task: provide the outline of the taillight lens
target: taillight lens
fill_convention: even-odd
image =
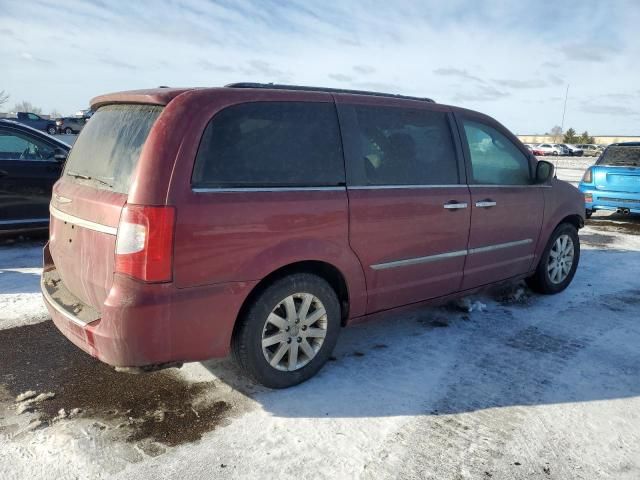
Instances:
[[[175,208],[168,206],[147,206],[126,204],[123,209],[119,224],[116,245],[116,261],[115,269],[117,273],[121,273],[146,282],[166,282],[172,279],[174,229],[175,225]]]
[[[591,193],[586,193],[585,196],[585,203],[593,203],[593,197]]]
[[[588,168],[585,172],[581,181],[583,183],[591,183],[593,182],[593,178],[592,169],[590,168]]]

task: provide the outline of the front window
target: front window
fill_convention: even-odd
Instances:
[[[6,131],[0,131],[0,159],[9,160],[38,160],[40,161],[53,160],[55,148],[50,145],[38,139],[21,133]]]
[[[474,184],[499,185],[527,185],[531,184],[530,164],[527,156],[504,135],[494,128],[483,123],[469,120],[462,120],[471,158],[472,180]]]

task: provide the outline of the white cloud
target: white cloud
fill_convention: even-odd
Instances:
[[[611,118],[579,107],[580,101],[606,94],[632,94],[638,89],[640,46],[636,34],[640,18],[640,4],[633,0],[621,1],[614,10],[598,0],[569,0],[563,3],[486,1],[480,9],[473,0],[382,2],[330,2],[295,0],[264,3],[259,0],[241,0],[217,3],[203,0],[180,0],[159,4],[150,0],[97,2],[86,0],[33,0],[29,2],[3,2],[0,32],[7,32],[0,50],[7,71],[2,74],[0,88],[48,109],[56,107],[68,114],[86,106],[91,97],[105,92],[163,85],[188,86],[217,86],[236,81],[284,82],[363,89],[386,89],[396,93],[431,97],[442,103],[450,102],[487,112],[518,133],[541,132],[560,122],[565,85],[571,84],[565,125],[592,132],[611,131]],[[621,134],[637,134],[637,124],[628,116],[620,116],[614,127]],[[640,110],[640,98],[633,97],[624,107]],[[544,28],[527,19],[545,18]],[[547,15],[551,5],[555,14]]]

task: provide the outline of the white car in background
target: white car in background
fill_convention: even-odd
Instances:
[[[556,146],[564,149],[567,151],[567,155],[572,156],[582,156],[584,152],[583,151],[582,149],[577,147],[577,146],[569,144],[557,144]]]
[[[559,148],[558,148],[552,144],[546,143],[542,143],[542,144],[537,145],[536,150],[540,151],[544,155],[550,155],[557,156],[561,154],[562,153]]]

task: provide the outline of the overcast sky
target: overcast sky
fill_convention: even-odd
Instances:
[[[570,84],[565,126],[596,134],[640,135],[640,0],[502,1],[449,0],[445,1],[335,1],[261,0],[233,1],[181,0],[167,1],[0,0],[0,89],[12,95],[4,111],[24,99],[48,111],[55,109],[67,115],[87,106],[92,96],[113,91],[159,86],[217,86],[236,81],[275,82],[375,90],[431,97],[440,102],[463,106],[491,114],[516,133],[542,133],[561,123],[565,89]]]

